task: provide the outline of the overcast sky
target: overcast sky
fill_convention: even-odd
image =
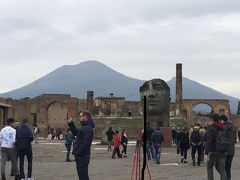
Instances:
[[[73,65],[89,60],[97,60],[119,72],[137,79],[147,80],[155,78],[160,78],[167,81],[175,76],[176,63],[183,63],[183,76],[191,79],[229,95],[240,98],[240,1],[232,0],[126,0],[0,0],[0,66],[1,70],[0,83],[0,93],[9,91],[27,85],[59,67],[65,65]]]

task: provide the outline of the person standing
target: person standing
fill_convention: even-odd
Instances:
[[[78,176],[79,180],[89,180],[88,169],[89,164],[90,162],[91,150],[91,146],[93,138],[93,128],[95,127],[95,123],[94,122],[91,118],[91,114],[87,111],[82,111],[79,115],[80,118],[81,128],[77,129],[75,125],[71,116],[68,116],[67,123],[73,135],[76,136],[75,145],[74,143],[72,154],[73,154],[75,159]]]
[[[118,157],[118,158],[122,158],[122,154],[120,154],[120,148],[119,150],[121,140],[120,139],[119,132],[117,129],[114,136],[114,149],[112,155],[113,160],[115,157],[116,152]]]
[[[206,131],[206,141],[205,154],[205,158],[207,162],[207,174],[208,180],[214,180],[213,171],[213,167],[216,162],[217,162],[220,175],[220,179],[222,180],[226,180],[227,179],[226,172],[225,168],[226,154],[225,152],[219,152],[217,149],[217,136],[219,131],[224,130],[224,125],[220,122],[219,121],[219,115],[217,114],[213,114],[212,117],[213,123],[210,125],[208,127]]]
[[[160,127],[156,128],[156,131],[152,133],[151,137],[151,141],[153,144],[155,151],[156,163],[159,164],[160,164],[161,149],[161,145],[164,140],[164,136],[163,135],[160,131]]]
[[[180,133],[177,140],[177,144],[180,149],[181,157],[181,163],[187,163],[187,152],[190,147],[189,142],[189,133],[187,127],[184,127],[184,128]]]
[[[151,138],[152,134],[154,131],[150,126],[150,122],[147,122],[146,135],[146,146],[147,158],[149,162],[151,160],[151,156],[152,154],[152,159],[156,159],[155,158],[154,150],[152,145]],[[142,135],[142,143],[144,147],[144,133],[146,132],[143,132]]]
[[[1,170],[2,180],[6,180],[5,174],[5,170],[6,162],[8,159],[11,160],[13,171],[15,176],[15,180],[19,180],[20,178],[19,174],[18,173],[18,168],[16,160],[17,158],[17,153],[15,145],[16,139],[16,130],[12,127],[14,127],[14,120],[13,118],[9,118],[8,120],[7,118],[7,126],[2,129],[0,133],[1,154],[2,159],[1,160]]]
[[[113,137],[115,134],[112,130],[112,127],[109,127],[108,131],[106,133],[108,141],[108,151],[111,151],[111,148]]]
[[[235,152],[235,145],[237,141],[236,128],[232,123],[228,121],[228,119],[226,115],[221,115],[219,119],[220,119],[221,123],[223,123],[223,124],[227,131],[229,138],[230,142],[230,146],[227,152],[226,160],[225,163],[225,167],[227,178],[227,180],[231,180],[231,166],[232,162]],[[218,167],[218,163],[216,163],[216,169],[220,172]]]
[[[193,166],[195,166],[195,157],[196,151],[198,152],[197,165],[200,166],[201,158],[202,146],[204,131],[201,127],[200,123],[195,123],[195,124],[190,130],[189,136],[190,142],[190,143],[192,146],[192,151],[191,155],[192,155]]]
[[[16,136],[17,142],[17,149],[19,154],[20,160],[20,175],[21,179],[25,179],[24,170],[24,158],[26,155],[28,162],[28,180],[33,180],[32,175],[32,151],[31,142],[33,141],[34,137],[31,129],[28,125],[28,121],[27,119],[23,119],[22,124],[17,130]]]
[[[122,154],[124,153],[125,155],[122,157],[127,157],[126,153],[127,151],[128,137],[127,139],[126,131],[124,128],[121,135],[121,143],[123,147]]]
[[[67,150],[66,156],[66,160],[64,161],[68,162],[72,162],[69,157],[70,157],[71,146],[73,141],[71,132],[69,128],[68,127],[67,132],[65,135],[65,146]]]
[[[38,138],[40,130],[39,129],[37,125],[35,126],[34,127],[34,140],[35,144],[38,144]]]

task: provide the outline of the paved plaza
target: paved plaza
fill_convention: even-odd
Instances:
[[[65,162],[66,149],[63,140],[56,140],[40,139],[38,144],[33,144],[33,178],[36,180],[78,180],[75,164],[75,162]],[[111,159],[111,152],[108,152],[106,146],[100,145],[94,143],[92,147],[92,154],[89,171],[90,180],[130,180],[133,164],[135,148],[135,144],[130,144],[127,151],[128,157],[120,159]],[[206,164],[204,161],[199,168],[198,166],[193,167],[190,158],[190,150],[188,153],[188,164],[180,163],[180,156],[176,154],[176,148],[174,147],[162,149],[161,164],[159,165],[152,161],[148,162],[152,180],[157,180],[161,179],[166,180],[207,180],[206,171]],[[237,144],[236,151],[232,166],[232,180],[240,180],[240,144]],[[14,177],[9,177],[11,164],[9,161],[6,167],[6,175],[7,179],[14,179]],[[146,167],[145,175],[145,179],[149,179]],[[219,179],[219,175],[215,172],[215,180]],[[136,179],[134,175],[133,179]]]

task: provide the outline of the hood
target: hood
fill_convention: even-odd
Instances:
[[[89,125],[90,126],[93,128],[95,127],[95,124],[93,120],[91,119],[87,120],[89,121],[85,121],[81,123],[83,126]]]
[[[212,124],[216,126],[221,129],[224,129],[224,125],[220,122],[213,122]]]

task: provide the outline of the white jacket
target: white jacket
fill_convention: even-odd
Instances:
[[[15,146],[16,138],[16,130],[13,128],[9,126],[7,126],[1,130],[0,135],[0,141],[1,147],[12,148]]]

